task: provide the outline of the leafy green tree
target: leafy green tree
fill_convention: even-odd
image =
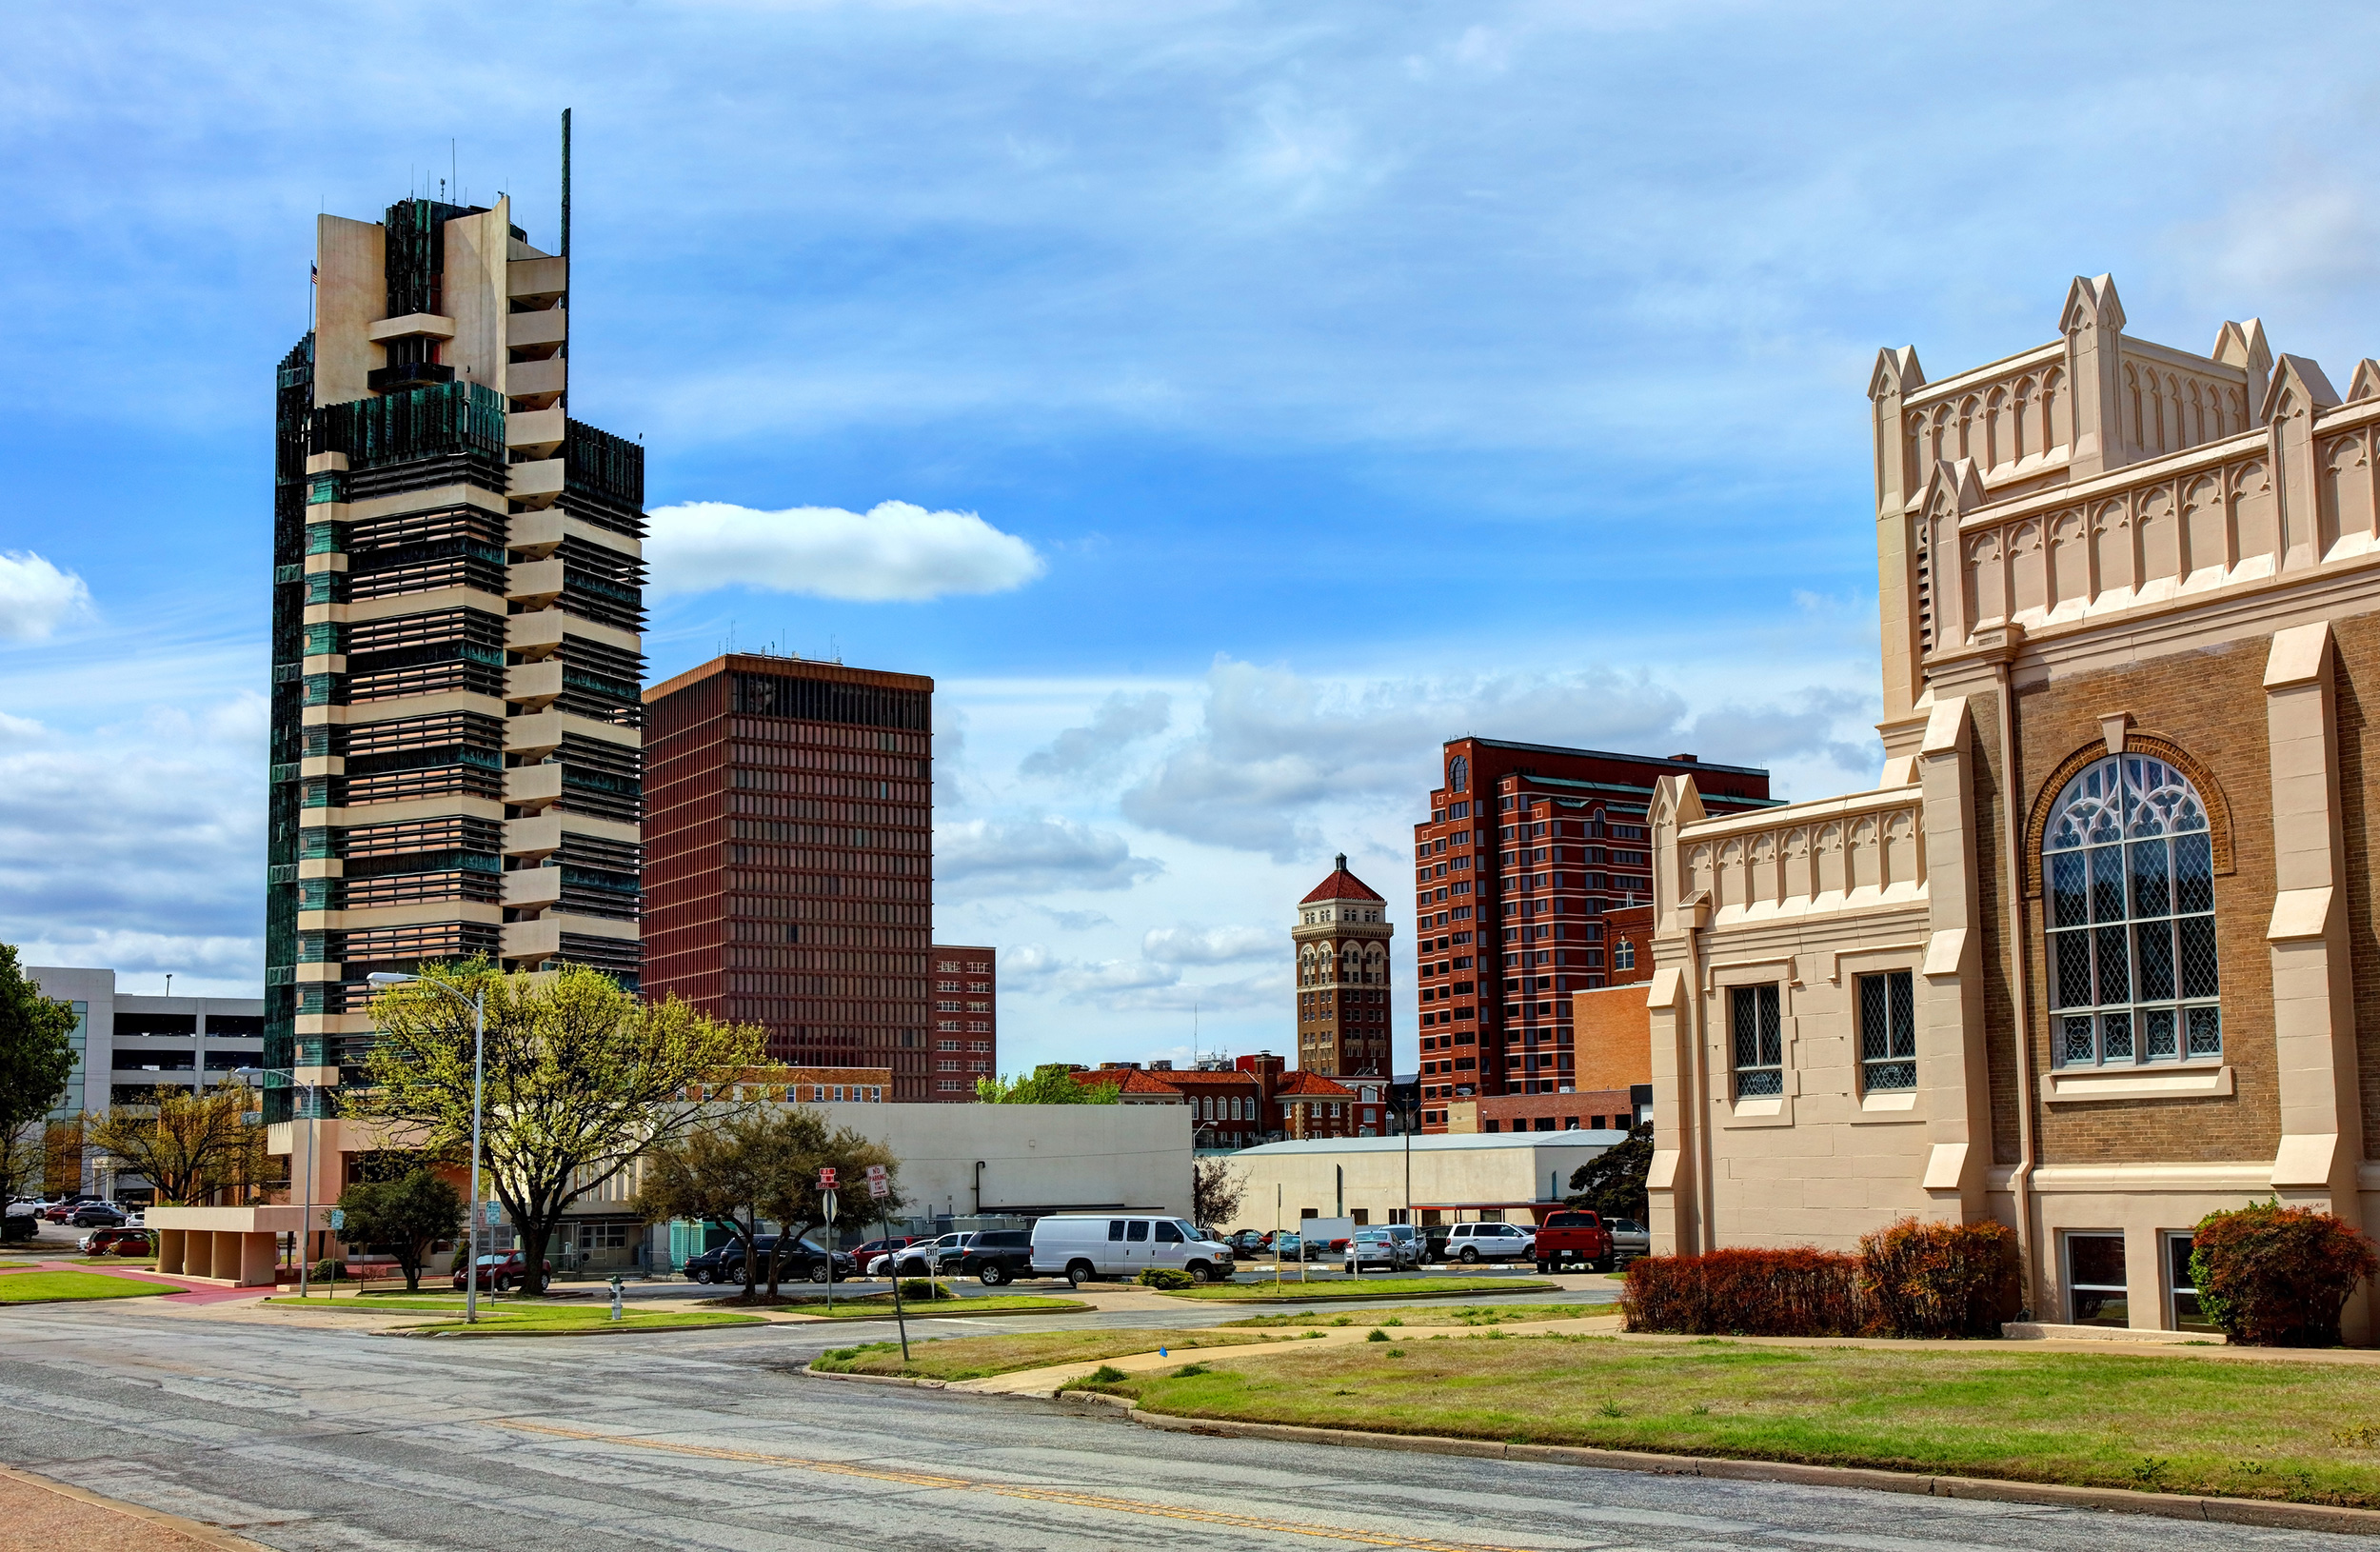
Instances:
[[[1192,1189],[1194,1223],[1200,1227],[1225,1228],[1238,1216],[1249,1184],[1246,1173],[1217,1157],[1194,1161]]]
[[[783,1154],[783,1166],[770,1172],[762,1210],[783,1227],[766,1274],[768,1295],[775,1298],[785,1247],[825,1226],[819,1179],[823,1167],[837,1169],[839,1219],[900,1211],[903,1204],[898,1189],[898,1164],[887,1148],[848,1126],[830,1126],[822,1112],[802,1108],[784,1112],[779,1119]],[[866,1195],[863,1171],[872,1164],[884,1166],[893,1193],[881,1204]]]
[[[823,1166],[838,1169],[842,1203],[864,1213],[880,1209],[864,1193],[863,1175],[868,1164],[883,1164],[895,1177],[899,1165],[886,1149],[847,1126],[834,1128],[816,1109],[795,1108],[735,1113],[698,1126],[647,1154],[635,1209],[649,1222],[677,1218],[720,1224],[743,1248],[744,1296],[776,1298],[786,1248],[824,1224],[817,1181]],[[756,1241],[767,1221],[781,1226],[765,1268],[760,1264]],[[882,1206],[898,1211],[901,1204],[897,1192]]]
[[[255,1101],[250,1089],[231,1083],[201,1095],[166,1090],[154,1107],[113,1106],[107,1114],[86,1117],[83,1141],[86,1151],[111,1156],[149,1180],[160,1204],[196,1204],[220,1190],[263,1185],[276,1171],[267,1152],[265,1128],[248,1119]]]
[[[76,1019],[69,1004],[47,998],[21,970],[15,946],[0,944],[0,1202],[15,1197],[30,1180],[39,1149],[28,1151],[12,1144],[36,1123],[43,1121],[65,1094],[75,1060],[70,1039]]]
[[[1046,1064],[1037,1067],[1030,1075],[997,1079],[986,1077],[977,1079],[978,1103],[1031,1104],[1080,1104],[1119,1103],[1121,1080],[1081,1083],[1074,1075],[1074,1069],[1062,1064]]]
[[[1633,1128],[1627,1141],[1613,1147],[1574,1171],[1568,1184],[1573,1194],[1564,1200],[1570,1207],[1595,1210],[1602,1219],[1620,1218],[1643,1224],[1648,1216],[1647,1180],[1654,1151],[1652,1127],[1640,1124]]]
[[[409,1292],[418,1291],[420,1273],[437,1241],[460,1239],[466,1216],[461,1191],[426,1166],[417,1165],[395,1179],[358,1182],[347,1186],[337,1204],[347,1217],[342,1238],[354,1244],[388,1244],[393,1250]]]
[[[708,1090],[733,1083],[763,1061],[764,1036],[759,1025],[722,1024],[676,999],[644,1002],[597,970],[578,965],[534,974],[506,974],[482,959],[423,967],[418,981],[390,988],[373,1004],[379,1037],[366,1060],[366,1085],[347,1102],[352,1113],[382,1119],[412,1132],[409,1142],[434,1156],[469,1158],[473,1104],[473,994],[485,994],[485,1097],[481,1164],[521,1236],[526,1292],[542,1292],[546,1246],[568,1205],[605,1186],[645,1152],[684,1135],[705,1117]]]

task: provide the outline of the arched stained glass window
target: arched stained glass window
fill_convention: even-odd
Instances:
[[[2149,755],[2128,754],[2096,762],[2076,775],[2059,794],[2044,833],[2043,857],[2055,1063],[2061,1066],[2116,1065],[2221,1057],[2222,1048],[2212,892],[2211,839],[2204,802],[2182,770]]]
[[[1468,757],[1455,756],[1448,762],[1446,789],[1451,792],[1465,792],[1468,788]]]

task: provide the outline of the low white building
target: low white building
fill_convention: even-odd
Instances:
[[[1187,1216],[1192,1209],[1192,1112],[1181,1104],[828,1104],[817,1107],[833,1121],[883,1144],[900,1162],[899,1184],[912,1216],[926,1219],[996,1216],[1035,1217],[1057,1211],[1139,1208]],[[855,1181],[843,1198],[846,1213],[861,1209],[864,1186]]]
[[[1303,1218],[1350,1218],[1357,1224],[1529,1221],[1568,1195],[1573,1172],[1628,1138],[1624,1131],[1576,1131],[1328,1139],[1270,1144],[1228,1155],[1228,1164],[1246,1178],[1240,1209],[1223,1229],[1293,1230]]]

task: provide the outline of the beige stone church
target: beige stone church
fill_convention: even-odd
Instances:
[[[2259,323],[2223,323],[2208,356],[2129,337],[2114,285],[2075,279],[2048,344],[1930,383],[1911,348],[1884,350],[1873,380],[1886,766],[1874,789],[1725,818],[1707,817],[1689,776],[1665,778],[1654,806],[1656,924],[1652,1009],[1657,1151],[1651,1179],[1656,1251],[1792,1244],[1843,1248],[1896,1217],[2006,1222],[2020,1237],[2033,1320],[2168,1330],[2202,1324],[2187,1264],[2191,1226],[2208,1211],[2276,1196],[2364,1221],[2364,1193],[2378,1191],[2380,987],[2370,828],[2380,818],[2380,738],[2361,697],[2380,686],[2380,365],[2358,363],[2343,396],[2312,360],[2270,352]],[[2372,1340],[2361,1296],[2347,1313],[2350,1341]]]

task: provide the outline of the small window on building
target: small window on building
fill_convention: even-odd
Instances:
[[[2192,1235],[2188,1232],[2169,1232],[2164,1237],[2167,1249],[2171,1325],[2175,1330],[2212,1332],[2218,1329],[2202,1308],[2191,1263],[2193,1244]]]
[[[1352,1224],[1358,1226],[1363,1226],[1368,1224],[1368,1209],[1357,1208],[1351,1209],[1350,1216]]]
[[[2078,1324],[2125,1327],[2131,1326],[2124,1237],[2119,1233],[2070,1233],[2065,1240],[2071,1323]]]
[[[1636,950],[1633,941],[1623,938],[1614,944],[1612,950],[1612,967],[1618,970],[1631,970],[1635,967]]]
[[[1773,985],[1730,988],[1730,1026],[1735,1066],[1735,1092],[1737,1099],[1780,1096],[1782,1092],[1781,1025],[1778,986]]]
[[[1913,976],[1908,970],[1858,976],[1857,980],[1863,1086],[1868,1091],[1913,1089],[1916,1086]]]

